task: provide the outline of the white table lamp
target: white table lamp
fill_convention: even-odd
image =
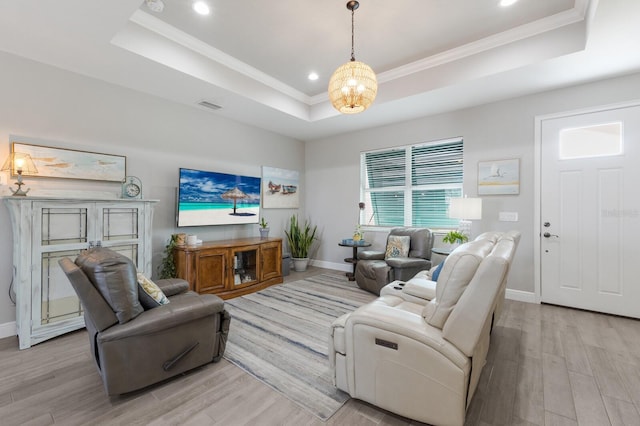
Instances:
[[[480,220],[482,217],[482,198],[464,198],[455,198],[450,200],[449,209],[449,218],[460,219],[459,226],[459,231],[465,235],[469,236],[471,229],[471,220]]]

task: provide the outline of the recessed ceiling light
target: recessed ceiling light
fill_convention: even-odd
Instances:
[[[193,4],[193,9],[199,14],[203,15],[207,15],[210,13],[210,9],[208,5],[208,4],[203,1],[198,1]]]
[[[500,2],[500,6],[505,7],[510,6],[516,3],[519,0],[501,0]]]
[[[318,80],[319,76],[317,73],[313,72],[312,72],[308,75],[308,79],[312,81]]]

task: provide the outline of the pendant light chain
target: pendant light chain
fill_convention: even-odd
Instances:
[[[355,8],[353,8],[351,9],[352,15],[352,22],[351,41],[351,61],[355,61],[354,48],[354,20]]]

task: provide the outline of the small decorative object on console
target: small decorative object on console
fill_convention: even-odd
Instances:
[[[267,223],[264,217],[262,217],[260,223],[259,222],[260,227],[259,230],[261,238],[266,238],[268,237],[270,228],[268,226],[268,221]]]
[[[122,198],[129,199],[138,199],[142,198],[142,184],[140,179],[134,176],[127,176],[122,184]]]

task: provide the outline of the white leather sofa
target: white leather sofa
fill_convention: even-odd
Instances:
[[[467,408],[474,394],[487,354],[494,315],[499,313],[504,295],[509,267],[520,238],[519,232],[485,233],[473,241],[460,246],[447,257],[436,283],[430,282],[428,274],[420,273],[413,282],[402,283],[397,281],[386,286],[378,299],[334,321],[330,329],[329,357],[335,386],[354,397],[403,416],[433,425],[463,425]]]

